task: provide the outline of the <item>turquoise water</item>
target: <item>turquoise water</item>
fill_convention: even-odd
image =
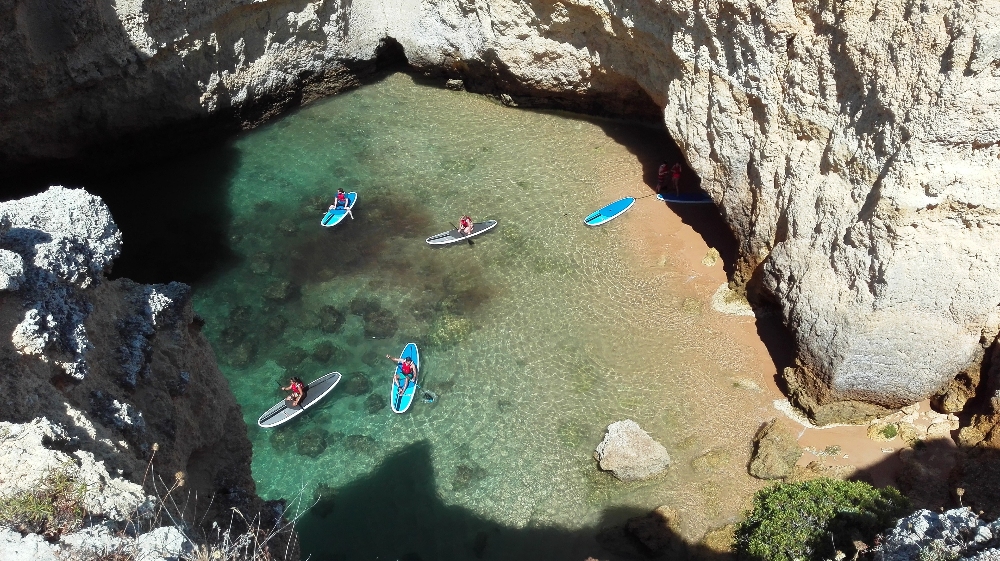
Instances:
[[[253,470],[260,495],[314,505],[300,521],[304,551],[319,559],[576,559],[621,556],[596,530],[666,503],[682,512],[682,534],[690,539],[733,518],[753,485],[745,475],[746,448],[756,423],[746,422],[757,403],[730,385],[728,375],[742,367],[739,350],[712,329],[705,304],[681,294],[682,273],[665,269],[648,275],[634,269],[625,217],[596,230],[583,226],[582,217],[608,202],[638,165],[622,137],[668,142],[663,134],[615,123],[506,108],[474,95],[426,87],[402,73],[352,92],[321,101],[233,141],[226,207],[233,217],[226,237],[236,265],[196,285],[195,306],[243,411],[254,446]],[[642,484],[622,484],[597,469],[592,454],[608,423],[631,417],[667,446],[676,463],[665,476]],[[295,374],[308,381],[336,369],[345,379],[327,399],[287,426],[267,432],[256,427],[256,417],[282,397],[277,385]],[[387,403],[393,365],[384,355],[397,355],[409,340],[421,346],[421,385],[439,397],[433,404],[417,402],[406,415],[392,414]],[[433,249],[423,241],[467,213],[476,220],[497,219],[499,227],[469,243]],[[353,218],[330,230],[318,224],[337,187],[360,193]]]

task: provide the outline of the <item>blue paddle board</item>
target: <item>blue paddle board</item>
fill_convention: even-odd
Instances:
[[[404,359],[409,356],[417,368],[416,375],[411,379],[407,379],[402,373],[402,367],[397,363],[394,373],[390,395],[390,402],[393,413],[404,413],[412,405],[417,387],[417,378],[420,374],[419,355],[418,349],[416,343],[408,343],[404,348],[399,358]],[[403,384],[402,389],[399,384]]]
[[[606,206],[590,214],[584,219],[584,223],[589,226],[598,226],[610,221],[624,213],[634,204],[636,199],[632,197],[625,197]]]
[[[656,198],[667,203],[686,204],[714,204],[714,202],[708,195],[701,193],[683,193],[679,194],[669,193],[661,193],[656,196]]]
[[[346,194],[347,198],[347,208],[339,207],[335,209],[328,210],[321,222],[321,225],[327,227],[332,227],[338,224],[349,214],[357,199],[357,192],[351,192]]]

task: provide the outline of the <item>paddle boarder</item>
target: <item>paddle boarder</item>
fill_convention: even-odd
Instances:
[[[399,369],[394,373],[394,382],[399,388],[399,394],[402,395],[411,379],[415,382],[417,378],[417,366],[413,363],[412,358],[408,356],[402,359],[386,355],[386,357],[399,365]],[[405,381],[401,382],[399,376],[401,372],[404,376]]]
[[[292,407],[297,407],[301,401],[305,397],[306,387],[302,380],[298,377],[292,377],[289,381],[289,385],[280,389],[284,391],[291,391],[291,395],[286,398],[286,402]]]
[[[337,208],[347,208],[348,202],[347,196],[342,188],[338,188],[337,193],[335,197],[334,203],[330,205],[329,210],[334,210]]]
[[[459,228],[458,230],[462,235],[467,236],[471,234],[473,230],[473,222],[470,216],[466,215],[460,219],[459,224]]]

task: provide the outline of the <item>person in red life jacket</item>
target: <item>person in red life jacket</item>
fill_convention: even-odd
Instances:
[[[291,395],[286,398],[286,402],[292,407],[298,406],[301,401],[305,396],[306,390],[306,386],[299,377],[292,377],[289,381],[289,385],[281,388],[284,391],[291,391]]]
[[[387,355],[385,357],[400,365],[394,375],[394,382],[399,388],[399,394],[402,395],[411,380],[416,384],[417,374],[417,366],[413,363],[412,358],[408,356],[402,359],[393,357]],[[400,381],[400,374],[405,378]]]
[[[342,188],[338,188],[337,193],[335,197],[334,203],[329,207],[329,210],[333,210],[337,208],[347,208],[348,204],[348,200],[346,194]]]
[[[471,217],[466,215],[460,219],[459,224],[459,231],[462,235],[467,236],[471,234],[473,229],[473,223]]]
[[[665,184],[666,178],[669,171],[668,165],[666,161],[663,161],[658,169],[656,189],[657,193],[660,193]]]
[[[682,171],[682,167],[680,163],[675,163],[670,170],[672,183],[675,190],[675,194],[679,195],[679,183],[681,176]]]

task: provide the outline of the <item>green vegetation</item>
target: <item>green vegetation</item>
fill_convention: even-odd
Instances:
[[[827,479],[817,479],[800,483],[778,484],[755,493],[752,509],[737,527],[734,545],[741,558],[756,561],[789,561],[834,558],[837,549],[850,556],[855,554],[854,540],[870,543],[873,537],[909,511],[909,502],[896,488],[877,489],[865,483]]]
[[[893,424],[888,424],[881,428],[881,433],[883,437],[887,440],[891,440],[895,438],[898,434],[898,430],[897,425]]]
[[[55,540],[61,534],[71,532],[80,527],[84,517],[83,498],[86,491],[86,484],[77,481],[67,465],[49,472],[33,491],[28,491],[0,500],[0,524],[12,527],[23,533],[36,533]]]

